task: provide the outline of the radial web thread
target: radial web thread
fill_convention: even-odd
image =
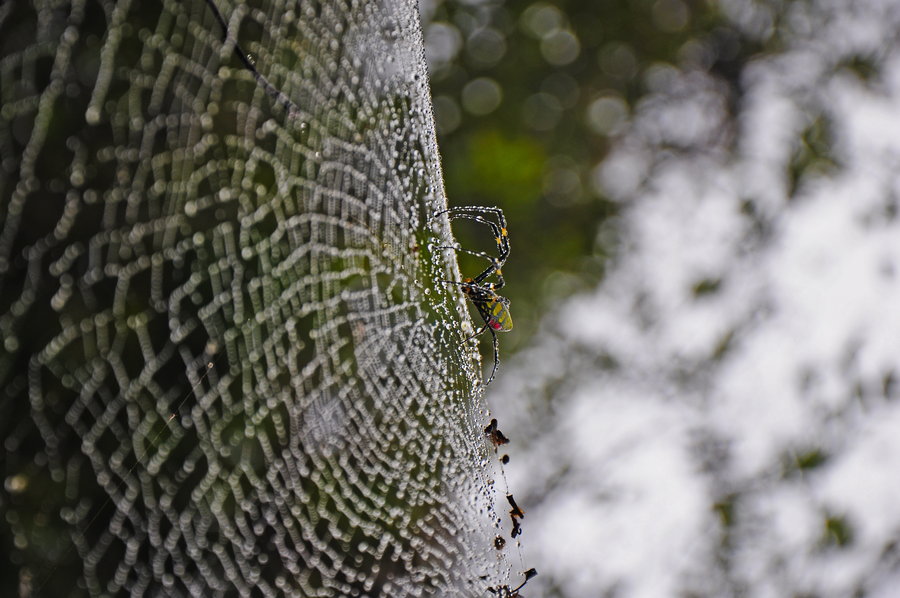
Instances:
[[[496,550],[495,469],[482,436],[484,413],[477,354],[460,342],[472,328],[458,289],[434,281],[455,275],[453,257],[431,248],[450,234],[446,219],[428,219],[445,206],[418,19],[414,1],[216,3],[228,26],[227,37],[206,2],[73,1],[0,4],[0,443],[4,482],[0,500],[0,594],[35,596],[476,596],[509,576],[508,551]],[[234,55],[236,43],[279,95],[273,96]]]

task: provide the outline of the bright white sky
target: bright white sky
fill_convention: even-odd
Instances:
[[[784,53],[759,58],[744,75],[745,93],[734,130],[729,133],[721,87],[701,73],[668,73],[664,89],[639,107],[615,153],[595,171],[597,183],[627,206],[620,254],[608,278],[594,292],[574,298],[547,317],[533,347],[509,361],[488,396],[501,427],[512,438],[509,482],[525,512],[523,544],[526,565],[541,572],[524,593],[539,596],[653,598],[683,595],[769,597],[800,596],[900,596],[900,492],[900,33],[900,4],[893,0],[794,3],[777,34],[787,43]],[[827,150],[835,163],[802,180],[792,196],[786,174],[803,132],[818,120],[825,126]],[[739,24],[758,31],[772,19],[748,2],[724,3]],[[875,74],[866,81],[844,66],[859,55],[875,64]],[[792,462],[817,450],[828,458],[821,466],[800,471]],[[841,547],[825,523],[831,518],[849,531],[849,541]],[[726,527],[714,504],[732,501],[733,526]],[[702,281],[719,281],[715,292],[696,297],[692,289]]]

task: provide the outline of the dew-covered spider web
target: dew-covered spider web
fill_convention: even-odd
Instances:
[[[496,464],[485,444],[479,357],[463,340],[472,329],[459,289],[436,281],[457,276],[454,256],[431,247],[448,242],[448,221],[429,217],[445,207],[416,4],[406,0],[249,3],[57,0],[0,3],[0,437],[4,487],[0,491],[0,594],[7,596],[477,596],[508,579],[513,543],[495,549],[501,519],[494,508]]]

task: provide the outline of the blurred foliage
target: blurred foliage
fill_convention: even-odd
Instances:
[[[729,25],[716,2],[675,0],[545,1],[474,2],[466,1],[423,3],[423,21],[445,179],[451,205],[498,205],[507,215],[512,245],[511,257],[504,270],[517,328],[503,340],[505,351],[522,345],[536,329],[538,316],[575,291],[591,288],[603,277],[606,261],[616,252],[615,217],[622,208],[605,196],[597,169],[643,96],[653,89],[654,73],[664,66],[713,71],[734,90],[733,99],[739,101],[739,72],[748,59],[760,46]],[[491,251],[490,234],[463,223],[454,223],[455,234],[462,245]],[[469,256],[459,255],[465,276],[480,270],[482,266]]]
[[[844,548],[853,542],[853,530],[847,519],[838,515],[829,515],[825,517],[824,526],[825,532],[822,541],[823,547],[829,547]]]
[[[802,184],[804,180],[815,179],[836,171],[840,165],[837,157],[833,155],[835,144],[833,125],[825,118],[820,116],[811,122],[801,133],[799,143],[789,165],[788,176],[788,193],[790,197],[796,196],[798,192],[802,191]]]

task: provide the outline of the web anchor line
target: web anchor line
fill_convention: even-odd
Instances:
[[[268,79],[257,70],[247,54],[243,50],[235,37],[232,38],[234,42],[234,52],[247,70],[251,72],[256,80],[271,98],[281,105],[290,113],[295,113],[300,111],[299,107],[284,93],[267,80]],[[224,17],[212,0],[205,0],[223,31],[223,42],[227,43],[230,38],[228,24]]]

